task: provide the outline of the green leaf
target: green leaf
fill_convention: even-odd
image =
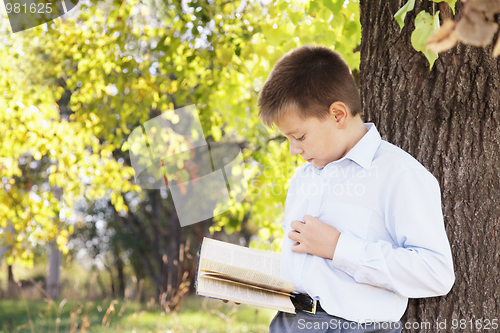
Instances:
[[[409,0],[404,6],[400,8],[400,9],[394,16],[399,25],[401,30],[404,26],[404,21],[407,13],[413,10],[414,9],[415,1],[416,0]]]
[[[321,8],[317,13],[316,17],[325,21],[329,21],[327,20],[332,16],[332,12],[327,8]]]
[[[215,141],[219,142],[222,136],[222,133],[220,127],[216,126],[212,126],[211,128],[212,132],[212,135]]]
[[[318,12],[321,8],[321,7],[318,1],[315,1],[313,0],[309,2],[308,7],[306,13],[309,15],[314,12],[314,13]]]
[[[339,13],[343,6],[344,1],[340,0],[335,0],[337,1],[331,0],[324,0],[323,5],[332,11],[332,12],[335,16],[338,12]]]
[[[221,60],[224,64],[226,64],[230,62],[234,53],[233,49],[232,48],[222,44],[223,45],[217,45],[215,51],[217,58]]]
[[[438,10],[434,16],[422,10],[417,16],[415,20],[415,29],[411,37],[411,41],[413,46],[416,50],[421,52],[425,55],[429,62],[431,69],[438,56],[436,53],[434,53],[427,49],[427,41],[432,34],[439,28],[439,12]]]

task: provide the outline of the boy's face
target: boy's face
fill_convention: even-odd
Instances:
[[[318,168],[322,168],[331,162],[342,158],[347,152],[345,126],[344,124],[346,120],[342,118],[347,115],[330,108],[330,113],[327,118],[323,121],[315,117],[310,117],[302,120],[295,112],[291,112],[276,125],[281,133],[286,136],[290,144],[290,151],[292,155],[300,154],[302,158],[313,164]]]

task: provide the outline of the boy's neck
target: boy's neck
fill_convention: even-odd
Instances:
[[[351,118],[349,123],[346,128],[348,137],[346,141],[347,142],[347,146],[345,151],[341,158],[343,158],[361,139],[368,131],[368,130],[364,124],[363,121],[359,115]]]

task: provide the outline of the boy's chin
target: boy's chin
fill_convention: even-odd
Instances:
[[[324,164],[319,162],[314,159],[311,161],[307,161],[312,164],[317,168],[320,169],[324,167],[325,166]]]
[[[325,164],[320,162],[317,160],[313,158],[311,159],[306,160],[306,162],[308,162],[312,164],[317,168],[320,169],[324,167],[325,165]]]

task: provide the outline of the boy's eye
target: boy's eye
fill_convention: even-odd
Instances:
[[[297,138],[296,139],[297,141],[301,141],[304,140],[305,135],[301,136],[303,137]]]

